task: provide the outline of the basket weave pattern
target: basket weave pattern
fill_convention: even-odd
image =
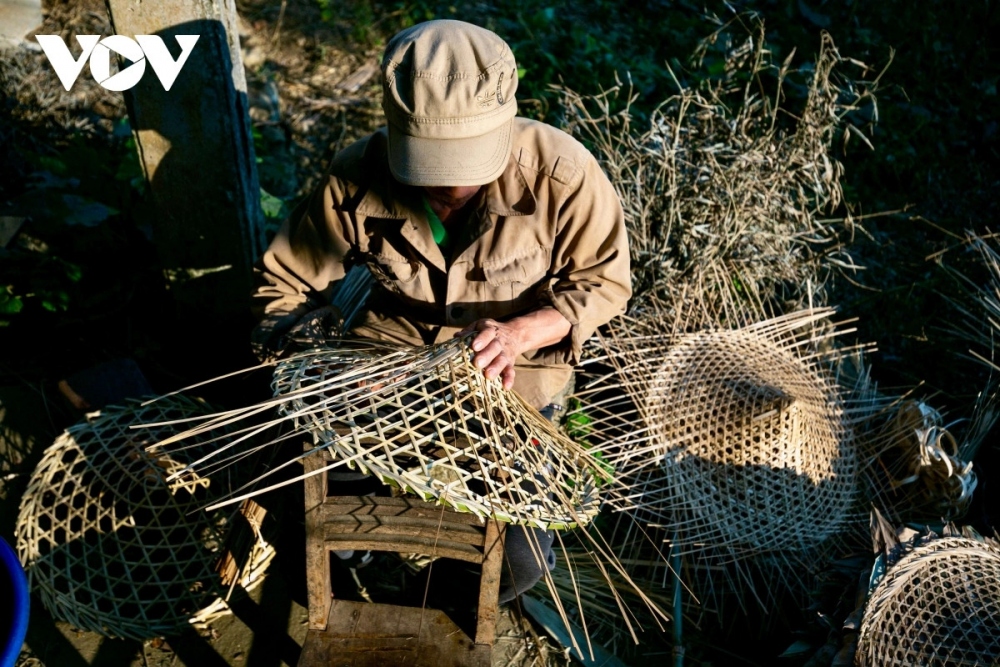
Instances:
[[[35,590],[54,617],[108,636],[143,639],[179,632],[190,623],[204,624],[228,611],[223,583],[215,572],[231,522],[231,512],[203,512],[200,508],[219,495],[226,480],[187,473],[168,482],[168,478],[187,465],[180,455],[168,456],[146,448],[183,429],[183,425],[164,424],[135,430],[132,425],[185,419],[210,413],[206,405],[188,398],[172,397],[144,406],[135,400],[122,407],[110,407],[67,429],[47,450],[31,478],[21,504],[17,525],[17,549]],[[273,547],[258,538],[249,550],[240,582],[246,589],[255,586],[274,553]]]
[[[1000,549],[993,545],[963,537],[945,537],[917,547],[902,557],[877,586],[867,603],[859,637],[857,664],[863,667],[891,667],[907,665],[936,666],[993,665],[1000,663]]]
[[[828,343],[842,332],[828,322],[832,311],[820,309],[790,314],[737,328],[672,334],[642,333],[642,328],[614,329],[601,342],[603,354],[590,365],[574,399],[580,407],[566,416],[575,437],[599,444],[603,456],[616,470],[623,503],[617,507],[635,523],[621,522],[609,540],[623,559],[644,564],[629,573],[655,583],[668,576],[667,553],[682,557],[683,578],[704,610],[719,612],[732,600],[745,610],[751,598],[763,609],[780,593],[804,594],[809,576],[834,550],[860,537],[866,514],[863,499],[865,488],[858,423],[871,409],[846,396],[828,369],[839,353]],[[618,495],[607,499],[617,506]]]
[[[597,480],[608,474],[585,450],[564,436],[514,392],[505,391],[497,380],[488,380],[472,363],[467,340],[457,340],[423,348],[395,348],[366,344],[353,349],[348,341],[338,348],[301,353],[278,364],[273,383],[276,396],[283,397],[282,412],[313,435],[318,448],[329,447],[336,466],[349,465],[375,475],[384,482],[463,511],[510,522],[557,529],[586,524],[598,512]]]
[[[775,342],[742,330],[699,333],[685,336],[666,350],[648,388],[652,432],[663,448],[658,469],[640,476],[656,483],[643,485],[660,501],[642,512],[651,523],[670,522],[683,553],[721,547],[732,554],[750,551],[755,553],[808,548],[838,532],[842,519],[853,509],[858,465],[849,428],[832,385],[818,370]]]

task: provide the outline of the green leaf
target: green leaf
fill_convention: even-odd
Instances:
[[[0,286],[0,314],[12,314],[20,312],[23,308],[23,301],[20,296],[14,295],[11,286]]]
[[[284,200],[269,193],[262,188],[260,190],[260,199],[261,207],[266,218],[273,219],[282,219],[286,217],[288,213],[287,207]]]

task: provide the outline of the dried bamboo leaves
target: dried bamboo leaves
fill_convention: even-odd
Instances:
[[[824,284],[831,272],[857,269],[844,250],[844,241],[854,230],[854,221],[821,218],[842,203],[841,166],[832,155],[832,143],[848,127],[847,115],[874,103],[873,86],[843,78],[842,70],[856,62],[841,57],[828,34],[823,35],[816,62],[807,73],[805,97],[801,110],[786,109],[790,60],[779,66],[771,63],[762,30],[728,53],[725,76],[680,89],[654,110],[647,124],[638,129],[630,107],[615,111],[620,86],[592,98],[563,89],[564,127],[591,147],[614,184],[624,205],[631,246],[635,295],[629,312],[643,314],[652,303],[668,313],[681,311],[688,326],[738,326],[748,307],[762,317],[824,303]],[[771,97],[759,94],[766,89],[774,91]]]

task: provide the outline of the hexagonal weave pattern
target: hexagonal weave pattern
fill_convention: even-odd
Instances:
[[[17,549],[34,589],[55,618],[109,636],[142,639],[176,633],[189,624],[206,622],[229,610],[222,598],[226,591],[216,571],[234,512],[206,512],[199,509],[222,493],[227,482],[223,474],[210,480],[190,473],[169,482],[167,477],[186,466],[185,456],[205,451],[205,445],[171,456],[146,450],[149,446],[184,429],[185,422],[132,429],[133,425],[185,420],[212,412],[206,404],[186,397],[166,397],[144,406],[138,401],[106,409],[65,430],[47,450],[33,474],[21,503],[17,526]],[[242,567],[241,586],[251,588],[258,582],[275,550],[257,534]]]
[[[341,347],[302,353],[283,361],[276,367],[273,384],[284,414],[313,434],[318,448],[329,447],[335,466],[349,464],[378,476],[381,480],[462,511],[510,522],[558,529],[587,524],[599,509],[597,481],[609,474],[587,451],[566,437],[515,393],[504,390],[498,380],[489,380],[473,365],[466,338],[420,348],[402,348],[373,343],[342,342]]]
[[[888,572],[872,593],[866,606],[860,632],[856,663],[862,667],[899,667],[913,665],[924,667],[995,665],[1000,663],[1000,550],[994,545],[963,537],[946,537],[918,546],[899,560]]]

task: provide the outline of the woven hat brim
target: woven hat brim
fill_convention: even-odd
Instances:
[[[407,135],[399,129],[390,124],[388,128],[389,146],[389,163],[392,174],[400,182],[408,185],[434,187],[485,185],[498,179],[507,166],[511,152],[513,117],[493,131],[480,136],[457,139],[422,138]]]

